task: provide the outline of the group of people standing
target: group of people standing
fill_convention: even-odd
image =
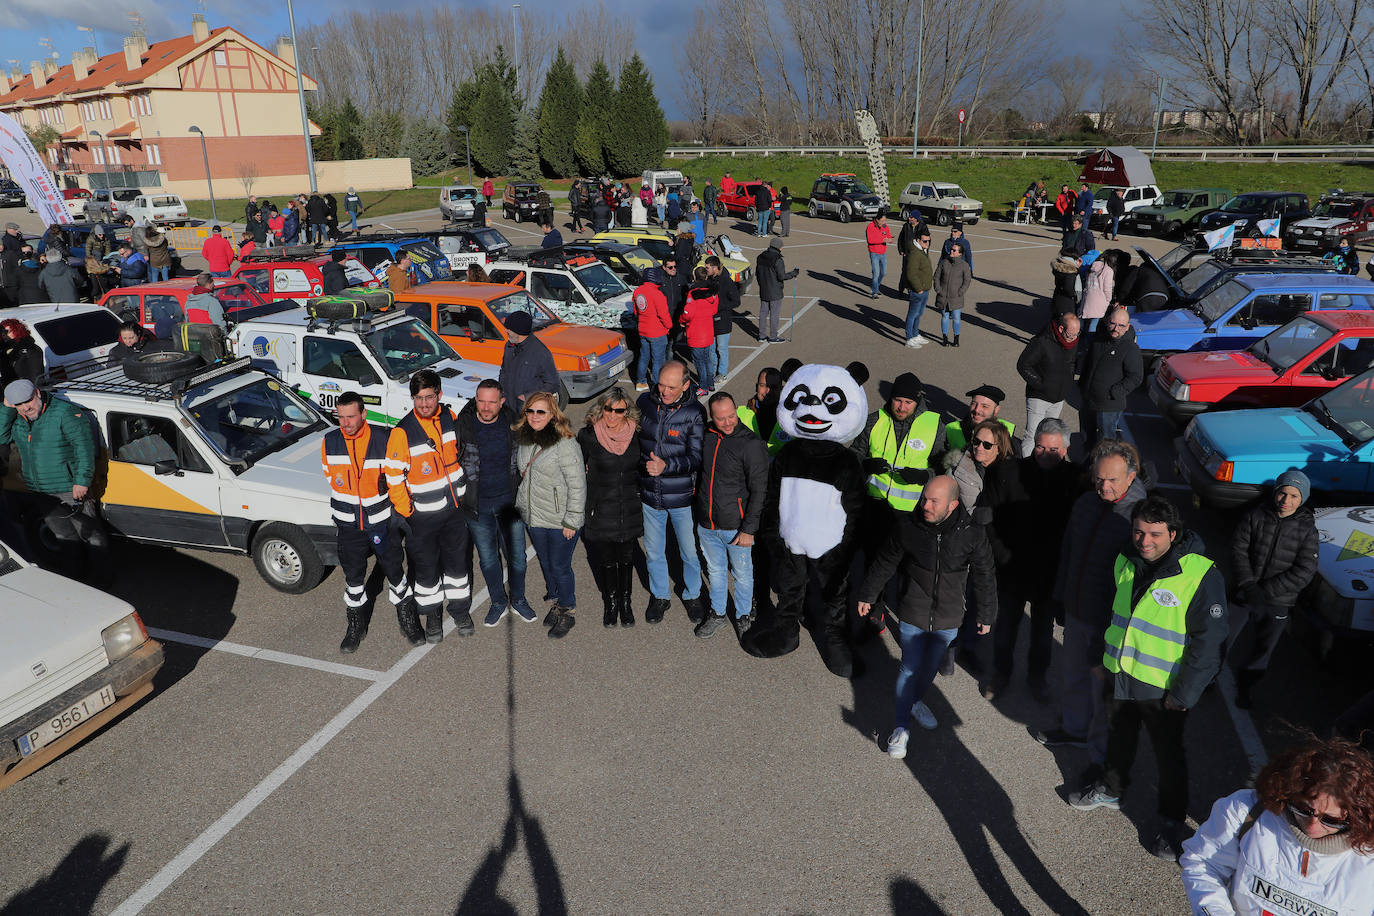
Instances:
[[[319,245],[342,237],[339,227],[339,201],[333,193],[312,192],[308,195],[303,192],[287,200],[282,211],[270,200],[259,201],[257,195],[250,195],[244,207],[245,222],[244,237],[263,247],[301,243]],[[344,202],[344,211],[350,223],[350,231],[356,232],[358,228],[357,220],[363,209],[361,199],[353,187],[349,187]]]
[[[928,304],[931,292],[935,292],[935,306],[941,315],[941,345],[959,347],[965,296],[973,280],[973,246],[964,234],[962,222],[954,222],[935,263],[931,262],[931,233],[918,211],[910,209],[896,240],[902,263],[898,294],[905,293],[908,307],[905,322],[905,347],[917,349],[927,342],[920,332],[920,322]],[[887,265],[887,249],[893,238],[886,214],[879,212],[865,228],[865,242],[869,254],[871,273],[869,297],[876,300],[881,297]]]

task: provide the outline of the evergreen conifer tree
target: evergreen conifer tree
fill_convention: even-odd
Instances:
[[[574,146],[583,100],[582,88],[572,65],[560,45],[554,60],[547,73],[539,104],[538,135],[538,151],[549,173],[557,177],[571,177],[577,174],[577,161]]]
[[[639,56],[635,54],[622,67],[618,88],[612,108],[612,121],[616,126],[615,142],[606,146],[608,163],[615,173],[621,175],[639,175],[646,169],[659,167],[670,139],[666,117],[654,93],[652,79]]]

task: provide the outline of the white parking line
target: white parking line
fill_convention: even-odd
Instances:
[[[1235,703],[1236,689],[1232,670],[1224,664],[1217,678],[1217,686],[1224,699],[1227,710],[1250,765],[1252,774],[1256,774],[1268,761],[1267,752],[1248,711],[1238,708]]]
[[[758,344],[751,352],[735,365],[727,375],[721,385],[723,387],[762,352],[772,345],[766,344]],[[790,331],[799,320],[815,305],[820,301],[818,296],[810,300],[794,315],[780,325],[779,332]]]
[[[254,647],[160,628],[148,627],[148,633],[156,639],[204,648],[215,651],[322,671],[376,682],[385,672],[268,649]]]

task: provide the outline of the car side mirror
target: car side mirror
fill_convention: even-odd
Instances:
[[[1246,330],[1252,330],[1257,327],[1257,321],[1252,317],[1243,317],[1240,322],[1241,327]]]
[[[176,459],[169,458],[156,461],[154,465],[155,475],[160,476],[166,475],[183,476]]]
[[[356,380],[359,385],[368,386],[379,384],[380,380],[376,374],[370,371],[366,371],[359,374]]]
[[[1323,366],[1319,371],[1320,376],[1325,380],[1329,382],[1335,382],[1340,378],[1334,366]]]

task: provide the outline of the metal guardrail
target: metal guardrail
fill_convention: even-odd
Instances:
[[[1183,147],[1179,146],[1159,147],[1154,158],[1182,159],[1202,161],[1259,160],[1276,162],[1321,159],[1374,160],[1374,146],[1335,145],[1324,146]],[[918,149],[918,157],[924,159],[957,158],[1026,158],[1031,157],[1076,158],[1101,147],[1093,146],[990,146],[968,147],[925,146]],[[698,158],[709,155],[729,156],[816,155],[866,155],[866,148],[859,146],[794,146],[704,147],[670,147],[664,154],[671,158]],[[884,146],[885,155],[910,157],[910,146]]]

